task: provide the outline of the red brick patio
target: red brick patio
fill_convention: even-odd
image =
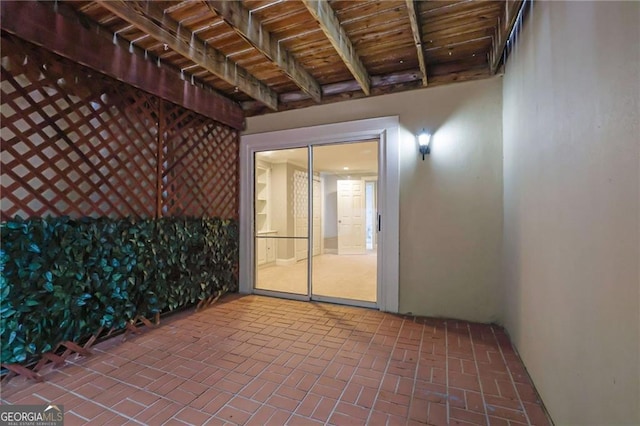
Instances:
[[[535,390],[502,328],[453,320],[416,318],[389,314],[372,310],[326,304],[291,301],[265,297],[232,295],[204,312],[179,314],[164,320],[161,326],[123,342],[118,337],[95,346],[91,357],[73,360],[63,367],[45,373],[46,383],[32,383],[18,377],[2,385],[1,403],[40,404],[51,402],[65,405],[65,425],[84,424],[188,424],[305,425],[320,424],[353,425],[485,424],[498,425],[549,425]]]

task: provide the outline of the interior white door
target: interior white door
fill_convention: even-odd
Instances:
[[[360,180],[337,180],[337,191],[338,201],[337,205],[338,215],[338,254],[364,254],[366,250],[365,216],[364,193],[364,183]]]

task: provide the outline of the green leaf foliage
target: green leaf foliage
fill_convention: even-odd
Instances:
[[[18,218],[0,224],[0,324],[1,362],[6,363],[25,362],[67,340],[77,341],[96,332],[101,327],[120,329],[139,315],[147,317],[193,304],[222,292],[237,291],[238,253],[238,227],[235,221],[212,218],[164,218],[156,220],[112,219],[107,218],[74,220],[67,217],[22,219]]]

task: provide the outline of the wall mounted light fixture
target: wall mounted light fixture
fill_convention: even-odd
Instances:
[[[423,162],[425,158],[425,154],[430,154],[430,144],[431,136],[428,132],[423,129],[417,136],[418,146],[419,144],[419,151],[422,155]]]

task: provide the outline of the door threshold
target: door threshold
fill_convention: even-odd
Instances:
[[[311,297],[311,301],[322,302],[336,304],[358,307],[368,308],[373,309],[379,309],[378,304],[375,302],[364,301],[360,300],[340,298],[336,297],[324,296],[314,295]]]
[[[253,294],[272,297],[302,301],[311,301],[310,297],[306,295],[297,294],[293,293],[281,292],[272,290],[268,290],[254,289]]]
[[[268,290],[254,289],[252,294],[263,296],[300,301],[308,301],[327,303],[374,309],[378,310],[379,308],[377,303],[373,302],[326,296],[321,296],[315,295],[311,297],[304,295]]]

